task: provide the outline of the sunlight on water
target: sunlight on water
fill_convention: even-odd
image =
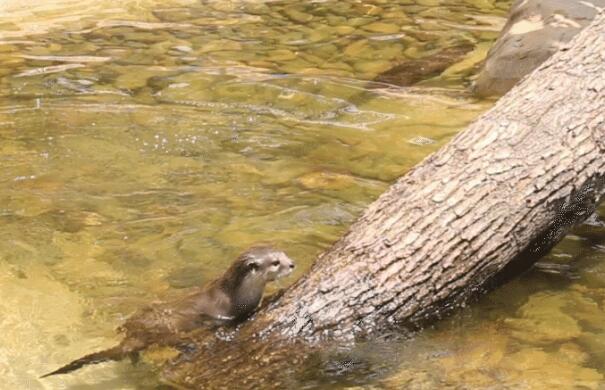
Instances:
[[[502,24],[509,3],[490,0],[441,0],[278,2],[240,1],[96,1],[55,0],[35,3],[0,2],[0,270],[0,376],[6,389],[152,389],[159,385],[149,365],[105,364],[69,376],[38,380],[38,376],[74,358],[117,342],[114,328],[138,306],[216,277],[238,252],[255,242],[268,240],[283,248],[302,265],[286,284],[302,274],[316,255],[339,237],[356,216],[396,178],[448,140],[492,103],[475,100],[465,88]],[[539,364],[556,368],[528,381],[552,380],[596,389],[603,373],[603,308],[602,227],[594,226],[567,240],[551,257],[560,263],[581,257],[578,279],[532,273],[486,298],[480,305],[401,345],[373,345],[358,353],[372,367],[388,367],[388,375],[366,375],[369,371],[330,373],[305,385],[368,384],[386,388],[434,386],[517,386],[525,369]],[[410,60],[437,70],[418,76],[410,72]],[[545,316],[558,316],[562,328],[546,329]],[[401,88],[386,83],[413,79],[417,86]],[[435,64],[438,53],[448,64]],[[477,375],[477,364],[489,368]],[[582,304],[580,312],[568,310]]]

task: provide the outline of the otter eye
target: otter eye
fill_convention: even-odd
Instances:
[[[277,260],[276,260],[272,262],[272,266],[279,266],[280,262]]]

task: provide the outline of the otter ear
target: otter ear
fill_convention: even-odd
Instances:
[[[260,266],[257,260],[255,259],[247,259],[245,263],[246,268],[247,268],[254,271],[258,270]]]

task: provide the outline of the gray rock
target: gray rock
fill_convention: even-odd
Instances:
[[[508,20],[495,44],[488,54],[486,61],[475,83],[475,92],[481,96],[500,95],[506,93],[510,89],[524,76],[532,71],[567,42],[593,19],[601,7],[605,9],[605,0],[518,0],[512,5]]]

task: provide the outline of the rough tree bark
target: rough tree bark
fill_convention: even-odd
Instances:
[[[548,60],[441,150],[427,158],[395,183],[367,209],[342,238],[317,259],[311,270],[279,299],[242,327],[230,343],[211,337],[198,337],[198,352],[184,360],[179,360],[165,370],[164,375],[169,382],[196,388],[262,388],[266,380],[275,388],[285,385],[283,367],[292,366],[292,351],[311,350],[318,343],[377,332],[393,325],[413,325],[434,319],[465,301],[508,267],[530,263],[560,240],[570,227],[588,217],[600,202],[605,190],[605,15],[601,14],[564,49]]]

